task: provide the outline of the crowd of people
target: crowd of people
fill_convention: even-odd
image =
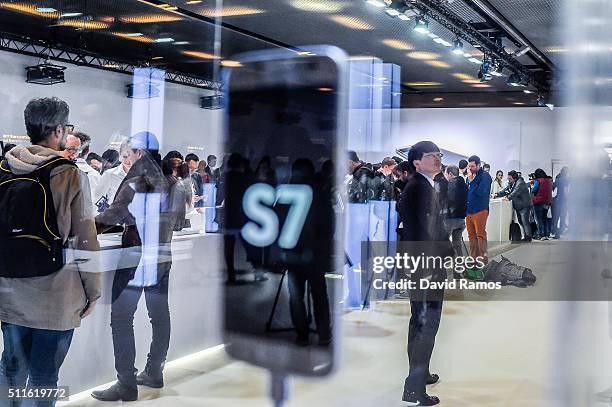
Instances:
[[[543,169],[539,168],[529,175],[529,180],[525,182],[520,171],[512,170],[507,173],[504,180],[504,171],[496,170],[494,179],[490,175],[490,166],[475,155],[466,160],[460,160],[457,164],[441,165],[441,171],[434,176],[435,187],[440,193],[440,201],[446,224],[455,244],[462,233],[461,226],[467,227],[471,242],[481,240],[480,246],[484,247],[482,241],[486,240],[486,219],[482,210],[488,207],[489,200],[499,198],[511,201],[521,236],[508,236],[512,240],[519,240],[529,243],[532,239],[545,240],[552,238],[558,239],[567,232],[568,222],[567,199],[570,184],[568,168],[563,167],[553,182],[552,178]],[[401,194],[411,172],[408,163],[398,156],[386,157],[379,163],[368,163],[361,161],[355,151],[348,151],[348,170],[346,178],[346,189],[349,203],[365,203],[371,201],[393,201],[400,202]],[[471,181],[473,192],[482,183],[468,208],[468,191]],[[401,240],[401,224],[398,230],[398,236]]]
[[[0,167],[0,316],[3,338],[3,350],[0,365],[0,387],[21,388],[29,387],[56,388],[59,370],[69,350],[74,331],[93,310],[102,294],[100,271],[82,269],[77,261],[65,263],[65,249],[71,249],[93,253],[101,249],[97,235],[114,231],[121,231],[121,256],[112,282],[111,317],[112,338],[118,382],[109,388],[94,392],[92,396],[102,401],[137,400],[137,384],[157,388],[163,387],[163,370],[170,339],[170,319],[168,299],[168,285],[172,259],[170,243],[174,232],[185,227],[185,214],[190,206],[201,209],[203,184],[217,182],[221,175],[214,154],[202,162],[196,154],[183,155],[172,150],[162,159],[158,140],[154,134],[144,130],[122,141],[119,151],[107,150],[100,156],[91,151],[91,137],[69,125],[69,105],[59,98],[38,98],[30,100],[24,111],[24,121],[31,145],[3,145]],[[139,299],[144,294],[152,328],[152,341],[145,368],[138,374],[134,366],[136,354],[133,321]],[[43,400],[34,405],[53,406],[54,400]]]

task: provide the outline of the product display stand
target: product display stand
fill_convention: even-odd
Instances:
[[[273,371],[271,371],[271,380],[270,395],[273,401],[275,407],[282,407],[284,403],[287,398],[288,389],[287,388],[287,378],[286,374]]]
[[[296,328],[293,327],[272,328],[272,325],[277,306],[279,301],[283,285],[284,280],[289,270],[284,270],[281,277],[276,293],[273,305],[267,322],[266,323],[265,332],[282,332],[291,331]],[[312,315],[310,293],[310,288],[307,282],[306,294],[307,302],[307,320],[310,325],[312,319]]]

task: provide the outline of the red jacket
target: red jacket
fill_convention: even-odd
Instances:
[[[551,178],[539,178],[535,181],[538,181],[539,185],[535,195],[533,197],[533,205],[542,204],[552,204],[552,196],[553,184]]]

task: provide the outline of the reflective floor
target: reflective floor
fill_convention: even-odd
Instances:
[[[441,397],[441,406],[552,406],[555,392],[555,368],[563,368],[561,364],[554,362],[553,335],[565,333],[558,326],[558,314],[567,305],[562,302],[475,301],[471,302],[447,301],[444,306],[444,312],[431,365],[432,372],[441,375],[441,382],[429,388],[429,393]],[[333,376],[324,380],[294,379],[291,383],[289,406],[400,406],[403,381],[407,371],[406,340],[409,311],[408,303],[396,300],[377,302],[369,312],[353,311],[343,315],[341,366]],[[220,346],[192,357],[170,363],[166,370],[166,387],[160,391],[140,387],[139,406],[267,406],[268,377],[265,371],[227,358]],[[607,303],[589,303],[593,313],[602,323],[592,329],[593,336],[591,346],[597,343],[597,349],[611,349]],[[583,405],[607,405],[597,403],[594,394],[609,387],[612,382],[612,369],[604,370],[611,359],[611,352],[595,356],[595,368],[601,368],[596,389],[590,389],[590,399]],[[505,255],[513,260],[535,258],[554,248],[555,242],[538,243],[511,249]],[[71,402],[59,405],[82,406],[111,406],[115,404],[98,402],[83,394]],[[540,284],[554,278],[554,269],[540,266],[537,273]]]

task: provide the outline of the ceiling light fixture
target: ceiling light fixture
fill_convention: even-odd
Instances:
[[[125,34],[125,37],[138,37],[143,36],[143,34],[138,32],[134,33],[129,33]]]
[[[154,40],[154,42],[159,43],[170,43],[176,41],[173,38],[169,37],[161,37],[163,38],[158,38]]]
[[[383,8],[387,6],[386,5],[383,1],[379,0],[366,0],[367,3],[379,8]]]
[[[429,23],[427,19],[423,16],[418,16],[417,18],[416,16],[416,21],[415,25],[414,30],[415,31],[421,34],[427,34],[430,32],[429,29]]]
[[[41,13],[55,13],[59,10],[57,10],[51,7],[37,7],[36,10]]]
[[[172,44],[174,45],[178,45],[176,46],[184,45],[188,45],[191,43],[188,41],[177,41]]]
[[[485,57],[482,63],[479,71],[477,77],[481,80],[479,81],[484,82],[492,80],[493,76],[491,72],[492,72],[491,61],[489,58]]]
[[[482,64],[483,61],[476,58],[475,58],[472,57],[467,60],[469,61],[476,64]]]
[[[83,15],[83,13],[77,12],[69,12],[67,13],[63,13],[59,16],[62,18],[69,18],[78,17]]]
[[[514,73],[508,78],[507,83],[508,86],[517,87],[523,86],[522,83],[522,81],[519,75],[515,73]]]
[[[453,45],[452,53],[456,54],[457,55],[463,55],[464,53],[463,48],[464,46],[462,42],[459,38],[458,38],[454,40]]]
[[[525,89],[522,91],[526,94],[532,94],[533,92],[531,90]]]
[[[438,38],[434,38],[434,42],[435,42],[444,46],[448,47],[452,47],[453,45],[447,41],[439,37]]]

